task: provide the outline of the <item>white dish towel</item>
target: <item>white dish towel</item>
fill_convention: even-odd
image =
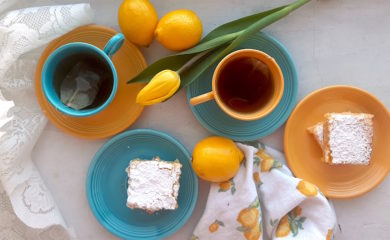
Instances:
[[[59,210],[31,158],[31,152],[47,121],[45,117],[41,111],[35,96],[34,85],[35,68],[38,59],[43,50],[44,45],[78,26],[92,23],[92,11],[89,4],[82,4],[36,7],[7,11],[12,8],[18,8],[26,4],[33,4],[35,1],[7,0],[0,0],[0,184],[0,239],[65,239],[69,238],[67,227]]]
[[[220,184],[215,183],[211,184],[209,195],[205,211],[193,233],[192,240],[204,240],[208,239],[219,240],[233,239],[237,240],[242,239],[254,240],[261,239],[276,239],[331,240],[336,222],[336,217],[333,208],[321,192],[312,184],[304,180],[293,177],[290,171],[286,166],[283,154],[273,149],[260,144],[255,147],[238,143],[239,148],[245,153],[245,159],[236,176],[229,181]]]

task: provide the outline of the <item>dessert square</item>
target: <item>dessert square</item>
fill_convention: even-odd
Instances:
[[[330,164],[345,164],[368,165],[370,161],[372,149],[373,127],[373,122],[372,120],[374,116],[370,114],[360,113],[329,113],[325,115],[326,120],[323,125],[323,145],[324,161]]]
[[[137,159],[131,160],[129,165],[126,170],[128,174],[128,187],[127,192],[128,196],[127,201],[127,206],[132,209],[136,208],[145,210],[149,213],[160,210],[173,210],[178,208],[177,198],[179,194],[181,169],[182,165],[177,161],[173,162],[163,161],[158,156],[151,160],[143,160]]]
[[[323,122],[320,122],[312,126],[307,129],[313,136],[317,143],[318,143],[322,150],[324,149],[323,132]]]

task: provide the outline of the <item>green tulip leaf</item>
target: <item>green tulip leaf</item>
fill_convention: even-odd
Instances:
[[[202,74],[206,70],[213,64],[220,59],[226,55],[231,51],[238,46],[252,35],[256,33],[265,27],[289,14],[292,10],[297,8],[294,3],[285,7],[270,10],[271,14],[265,14],[257,21],[242,31],[240,35],[226,47],[221,47],[211,52],[211,55],[207,55],[202,57],[203,61],[198,61],[194,63],[191,67],[186,73],[182,75],[182,83],[180,89],[190,84]],[[305,0],[303,1],[296,1],[299,2],[306,2],[311,0]]]
[[[196,79],[206,70],[214,63],[223,56],[222,52],[223,53],[227,47],[223,46],[213,50],[200,59],[191,66],[191,67],[184,71],[180,74],[181,78],[181,82],[180,89],[190,84]]]
[[[145,69],[134,78],[127,82],[128,83],[133,82],[131,83],[140,82],[148,82],[158,73],[163,70],[169,69],[170,70],[176,71],[179,69],[194,56],[192,55],[182,55],[178,56],[169,56],[158,60]]]
[[[180,72],[181,82],[180,89],[190,84],[212,65],[246,40],[252,35],[258,32],[265,27],[288,15],[289,13],[310,1],[311,0],[298,0],[291,4],[241,18],[231,22],[221,25],[212,31],[202,39],[198,45],[185,51],[163,58],[155,62],[145,69],[139,74],[132,79],[127,83],[142,82],[147,82],[151,80],[155,74],[163,70],[168,69]],[[192,62],[193,58],[197,60]]]
[[[241,32],[245,30],[255,22],[271,14],[280,10],[286,6],[281,6],[283,7],[280,7],[269,10],[248,16],[229,22],[218,27],[205,36],[199,43],[203,43],[215,38],[228,34],[236,33]]]

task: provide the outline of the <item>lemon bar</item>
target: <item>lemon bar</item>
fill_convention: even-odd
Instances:
[[[321,160],[329,164],[350,164],[365,165],[369,164],[372,150],[373,124],[372,120],[374,116],[370,114],[360,113],[353,113],[345,112],[343,113],[329,113],[325,115],[326,121],[317,123],[307,129],[312,135],[323,151],[323,157]],[[326,132],[326,136],[324,136],[324,132]]]
[[[150,213],[161,210],[173,210],[178,208],[177,198],[179,192],[181,171],[182,165],[177,161],[173,162],[163,161],[158,157],[156,157],[151,160],[145,160],[137,159],[131,160],[129,165],[126,170],[128,177],[128,187],[127,192],[128,196],[127,201],[127,206],[131,209],[142,209]]]
[[[370,161],[372,151],[373,129],[373,122],[372,120],[374,116],[370,114],[360,113],[353,113],[345,112],[343,113],[331,113],[325,114],[326,121],[325,119],[323,126],[323,138],[324,146],[323,144],[324,161],[330,164],[345,164],[368,165]]]
[[[320,122],[312,126],[307,129],[312,135],[323,151],[324,148],[323,133],[323,122]]]

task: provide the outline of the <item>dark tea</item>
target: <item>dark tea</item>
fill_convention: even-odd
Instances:
[[[238,112],[249,113],[257,111],[266,105],[272,97],[274,93],[274,81],[270,70],[266,64],[256,58],[250,57],[239,57],[228,62],[221,70],[218,79],[216,82],[216,89],[223,103],[234,111]]]
[[[62,103],[76,110],[96,108],[105,102],[109,97],[113,89],[113,79],[112,72],[109,66],[102,57],[93,52],[91,53],[81,53],[73,54],[65,58],[60,61],[56,70],[54,73],[54,86],[58,95],[60,98]]]

